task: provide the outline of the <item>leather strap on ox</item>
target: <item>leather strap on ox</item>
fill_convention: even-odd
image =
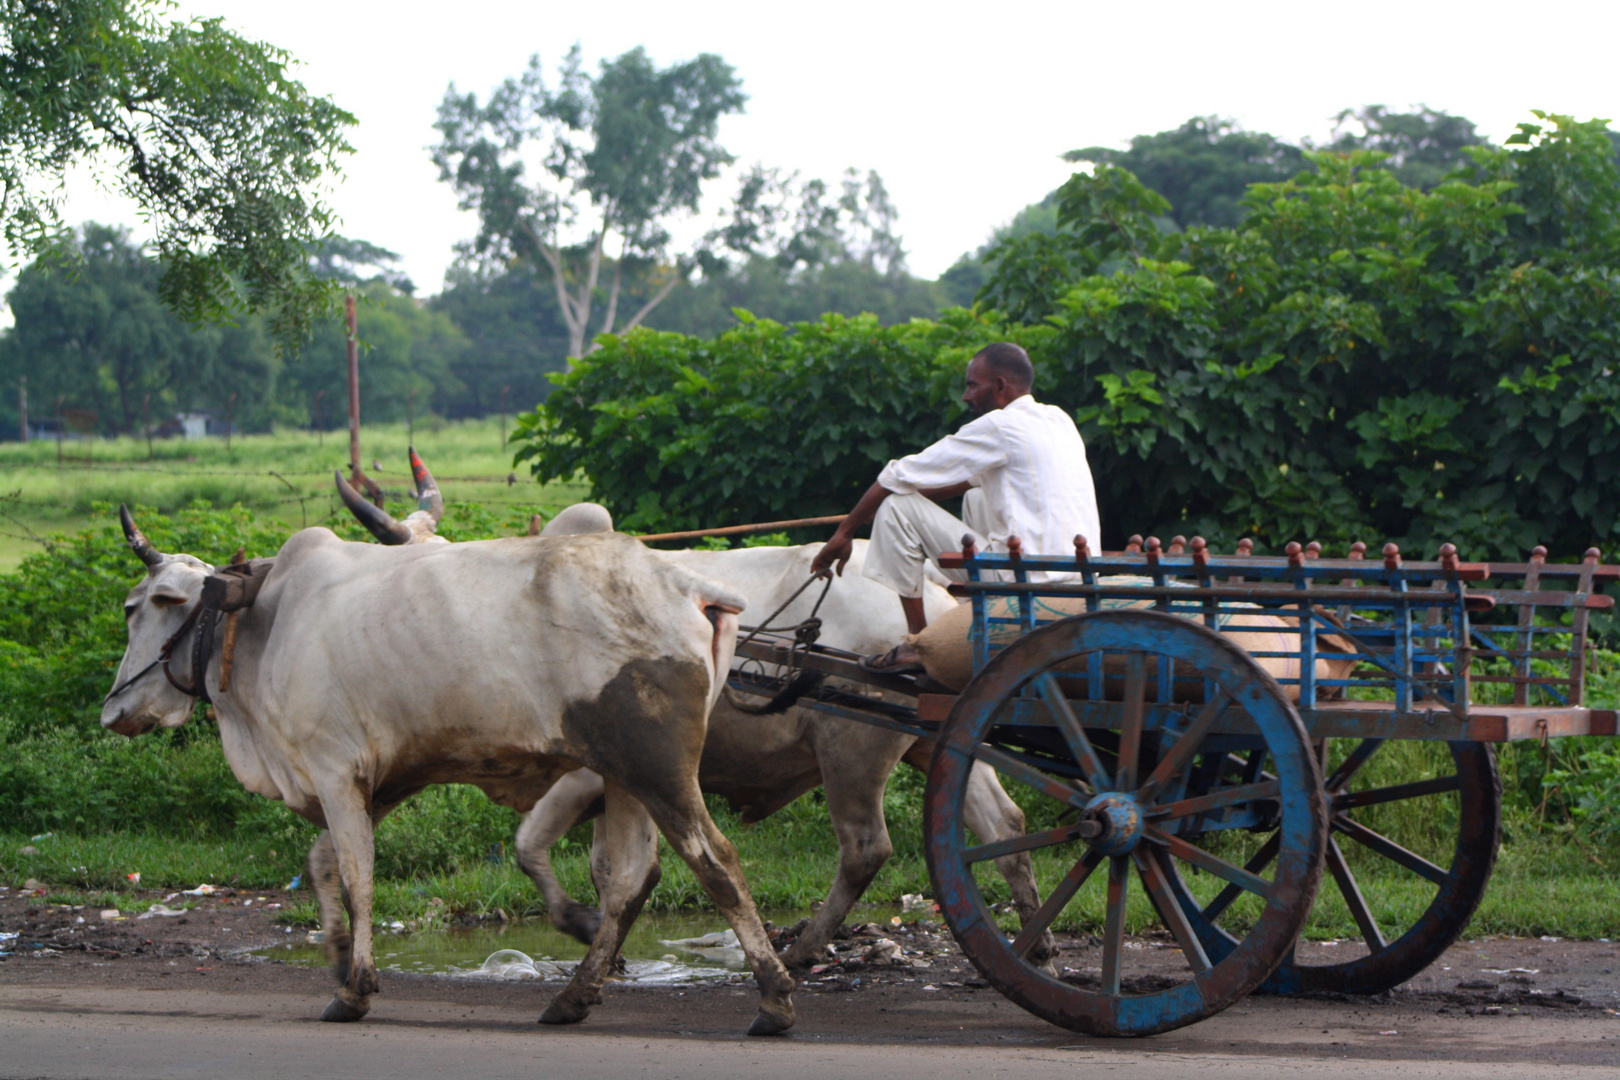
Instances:
[[[229,566],[205,578],[199,601],[178,629],[162,646],[156,659],[134,675],[115,686],[103,700],[104,704],[159,666],[170,684],[185,694],[212,704],[206,685],[206,670],[211,659],[218,616],[223,612],[232,615],[252,605],[273,567],[274,558],[261,558]],[[171,671],[170,665],[173,652],[185,635],[193,630],[197,630],[191,648],[191,685],[182,684]],[[229,634],[221,690],[228,689],[230,655],[234,642],[234,634]]]
[[[195,681],[200,662],[206,663],[211,648],[202,644],[204,638],[211,638],[215,612],[205,609],[199,601],[175,633],[168,638],[160,649],[157,658],[137,673],[115,686],[104,698],[103,705],[155,669],[161,667],[166,678],[177,689],[190,696],[198,696],[207,701],[205,688],[200,694],[196,688],[184,686],[176,680],[169,667],[173,651],[186,634],[202,621],[206,624],[193,645],[193,677]]]

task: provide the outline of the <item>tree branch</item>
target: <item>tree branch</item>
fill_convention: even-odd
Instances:
[[[625,332],[639,325],[643,319],[665,299],[682,278],[676,273],[660,288],[658,292],[643,305],[625,325]]]

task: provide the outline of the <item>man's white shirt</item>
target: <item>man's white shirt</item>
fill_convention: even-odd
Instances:
[[[1075,535],[1085,535],[1093,551],[1101,551],[1099,521],[1093,482],[1082,438],[1069,414],[1057,407],[1038,403],[1027,393],[1000,409],[990,411],[918,453],[890,461],[877,478],[879,485],[899,495],[965,483],[982,489],[991,521],[990,548],[1005,551],[1008,536],[1018,536],[1025,554],[1056,556],[1072,554]]]

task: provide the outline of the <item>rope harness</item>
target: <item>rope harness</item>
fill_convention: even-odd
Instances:
[[[763,634],[792,634],[793,642],[785,665],[786,672],[779,681],[782,688],[773,698],[763,703],[746,703],[737,699],[728,683],[722,690],[726,700],[734,709],[747,714],[762,715],[781,712],[820,682],[823,676],[820,672],[802,670],[802,657],[818,641],[822,625],[818,614],[834,580],[830,574],[825,576],[823,587],[809,615],[797,623],[778,627],[771,624],[819,578],[813,574],[758,626],[739,626],[748,633],[738,643],[743,646]],[[744,664],[758,662],[745,659]]]
[[[155,669],[161,667],[163,674],[172,686],[183,694],[200,699],[204,703],[212,703],[206,688],[206,667],[211,656],[218,611],[206,606],[199,600],[180,627],[163,644],[156,659],[134,675],[115,686],[104,698],[103,705]],[[198,632],[194,636],[191,652],[192,668],[191,672],[192,686],[183,685],[176,677],[170,667],[173,651],[183,638],[195,628]]]

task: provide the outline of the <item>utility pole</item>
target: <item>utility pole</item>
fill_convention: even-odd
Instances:
[[[233,421],[232,423],[234,401],[237,399],[237,393],[233,392],[227,398],[225,410],[226,414],[226,447],[229,453],[231,446]]]
[[[66,397],[59,396],[56,402],[57,441],[57,463],[59,470],[63,463],[63,434],[64,430],[63,415],[63,405]]]
[[[143,417],[143,425],[148,451],[148,459],[152,460],[153,456],[152,443],[152,428],[150,422],[149,408],[151,395],[148,391],[143,397],[142,405]]]
[[[377,506],[381,507],[383,502],[382,492],[376,483],[364,474],[360,462],[360,411],[356,298],[352,293],[345,297],[347,368],[348,376],[349,412],[351,464],[351,479],[355,486],[368,495]]]
[[[351,294],[345,297],[346,345],[351,464],[351,474],[357,478],[361,475],[360,456],[360,416],[356,297]]]
[[[414,385],[408,389],[407,423],[408,429],[408,445],[414,445],[414,403],[417,391]]]
[[[509,386],[503,385],[500,390],[499,394],[500,404],[500,421],[501,443],[503,449],[507,444],[506,429],[507,407],[506,403]]]
[[[19,410],[20,440],[24,443],[30,442],[30,433],[28,424],[27,403],[26,376],[21,376],[19,383]]]
[[[324,388],[317,391],[314,400],[314,408],[315,422],[318,438],[318,446],[324,446],[324,417],[323,404]]]

